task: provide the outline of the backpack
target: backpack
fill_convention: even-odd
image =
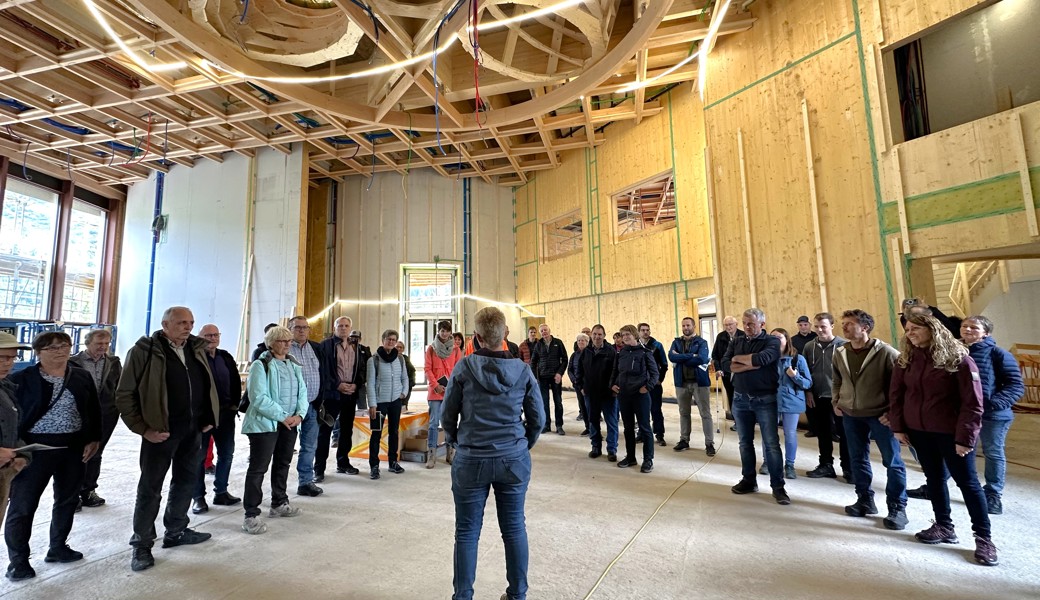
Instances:
[[[240,401],[238,409],[240,413],[246,413],[250,404],[250,400],[248,394],[248,389],[246,389]],[[270,355],[266,357],[259,358],[264,368],[265,374],[269,374],[269,365],[272,359]]]

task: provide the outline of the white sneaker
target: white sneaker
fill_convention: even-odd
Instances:
[[[263,522],[259,516],[255,517],[247,517],[243,523],[242,530],[247,533],[253,535],[264,534],[267,530],[267,525]]]
[[[269,512],[269,517],[294,517],[300,515],[302,511],[298,508],[290,506],[291,505],[287,503],[276,507],[272,507]]]

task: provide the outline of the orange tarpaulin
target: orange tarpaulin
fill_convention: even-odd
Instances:
[[[369,412],[365,410],[355,412],[353,436],[351,441],[352,445],[349,456],[353,458],[368,458],[371,437],[372,433]],[[427,428],[429,423],[429,411],[408,411],[401,414],[399,426],[399,446],[403,447],[405,439],[409,437],[415,437],[419,431]],[[384,417],[383,430],[381,434],[379,459],[383,461],[388,460],[388,436],[385,431],[389,421]]]

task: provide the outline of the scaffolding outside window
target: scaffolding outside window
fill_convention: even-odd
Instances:
[[[621,241],[649,231],[674,227],[676,222],[675,185],[673,171],[670,170],[642,181],[611,196],[611,203],[615,220],[615,241]]]
[[[70,227],[64,289],[62,301],[62,316],[65,321],[88,323],[95,323],[98,319],[99,296],[100,288],[98,284],[101,278],[103,263],[106,226],[106,211],[77,199],[73,205],[70,221]]]
[[[575,210],[550,221],[543,223],[543,260],[550,260],[582,251],[584,237],[583,224],[581,218],[580,210]]]
[[[19,319],[46,319],[48,311],[58,217],[58,195],[52,191],[9,177],[4,197],[3,212],[0,221],[0,317]]]

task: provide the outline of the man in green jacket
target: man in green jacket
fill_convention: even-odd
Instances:
[[[159,509],[164,479],[172,466],[172,478],[164,519],[163,548],[200,543],[209,539],[211,534],[190,530],[187,514],[200,467],[201,433],[215,428],[219,414],[219,399],[206,356],[207,340],[191,335],[195,318],[187,307],[171,307],[163,314],[161,330],[140,338],[129,352],[116,392],[115,400],[122,419],[129,429],[142,437],[140,461],[141,474],[138,486],[133,525],[134,533],[129,544],[134,548],[131,563],[132,571],[142,571],[155,565],[151,550],[156,537],[155,522]]]
[[[882,520],[885,527],[894,530],[903,530],[908,522],[905,511],[906,501],[906,471],[900,455],[900,446],[892,431],[883,421],[889,406],[888,393],[894,364],[899,355],[898,350],[878,339],[869,337],[874,325],[874,317],[857,308],[842,313],[842,330],[849,342],[835,349],[833,358],[832,402],[837,415],[842,417],[850,458],[852,479],[857,495],[857,502],[844,508],[846,513],[857,518],[879,513],[873,499],[870,457],[870,439],[878,445],[887,474],[886,497],[889,515]]]

